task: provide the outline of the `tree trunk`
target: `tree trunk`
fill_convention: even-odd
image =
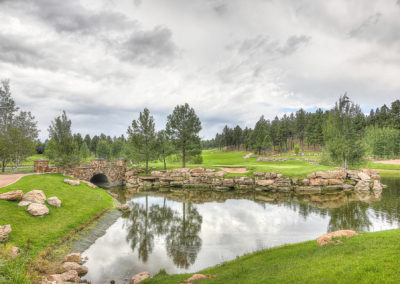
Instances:
[[[146,171],[145,169],[147,175],[148,171],[148,160],[146,160]]]
[[[182,160],[183,164],[183,168],[187,167],[186,166],[186,150],[184,146],[182,152],[182,156],[183,162]]]
[[[166,170],[166,158],[164,156],[163,160],[164,164],[164,170]]]
[[[4,174],[5,170],[5,165],[6,167],[5,161],[2,161],[2,171]]]

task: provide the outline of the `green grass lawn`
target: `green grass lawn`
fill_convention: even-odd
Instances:
[[[63,182],[65,177],[59,174],[47,174],[43,175],[33,175],[24,177],[16,183],[0,189],[0,193],[6,192],[12,190],[23,190],[25,193],[34,189],[39,189],[44,191],[46,197],[57,196],[62,202],[61,208],[57,208],[47,205],[50,210],[50,214],[40,218],[31,216],[26,210],[27,207],[18,207],[18,201],[10,201],[0,200],[0,225],[11,224],[12,230],[7,244],[16,246],[22,249],[24,257],[19,258],[15,261],[8,261],[2,260],[0,254],[0,283],[26,283],[30,283],[29,268],[30,259],[35,260],[41,251],[51,246],[60,242],[62,237],[74,232],[78,228],[88,223],[105,210],[114,207],[114,202],[111,196],[107,194],[104,190],[99,188],[93,189],[82,183],[78,186],[72,186]],[[30,241],[30,250],[28,255],[26,255],[28,238]],[[2,282],[2,278],[7,279]]]
[[[273,172],[282,174],[286,177],[291,177],[304,178],[308,174],[318,171],[332,170],[334,167],[319,165],[310,165],[310,162],[292,160],[281,162],[257,162],[255,156],[245,160],[243,158],[248,152],[224,152],[216,149],[202,151],[203,164],[188,164],[187,167],[201,167],[217,169],[221,167],[246,167],[249,172],[248,174],[230,174],[227,176],[239,176],[243,175],[252,176],[253,172]],[[178,168],[182,166],[181,162],[172,162],[167,164],[168,169]],[[150,166],[159,169],[163,169],[163,165],[161,161],[157,161],[150,163]],[[307,157],[296,157],[299,158],[309,158]]]
[[[18,201],[10,201],[0,200],[0,224],[11,224],[13,232],[10,234],[9,243],[24,249],[30,238],[32,254],[36,254],[43,249],[56,242],[63,236],[72,231],[79,226],[88,222],[95,216],[104,210],[113,207],[113,199],[104,190],[99,188],[93,189],[82,183],[78,186],[72,186],[63,182],[65,177],[60,174],[46,174],[44,175],[33,175],[24,177],[17,182],[4,188],[0,188],[0,193],[6,192],[12,190],[21,190],[25,193],[34,189],[39,189],[43,191],[47,197],[57,196],[62,202],[62,206],[59,208],[48,206],[50,210],[50,214],[41,218],[33,217],[26,211],[26,207],[17,207]]]
[[[241,257],[235,260],[200,271],[199,273],[215,275],[215,278],[198,281],[198,283],[398,283],[400,278],[400,245],[400,229],[373,233],[366,233],[347,239],[343,239],[341,244],[333,244],[322,247],[318,247],[315,240],[297,244],[287,245],[261,251]],[[167,275],[160,273],[160,275],[141,283],[179,283],[194,274]]]

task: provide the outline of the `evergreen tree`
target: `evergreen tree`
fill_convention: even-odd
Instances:
[[[171,138],[176,148],[182,151],[182,165],[185,169],[186,165],[186,159],[188,155],[191,156],[197,155],[201,153],[201,145],[200,140],[199,133],[201,129],[201,123],[194,110],[187,103],[183,105],[178,105],[174,108],[173,113],[168,116],[168,120],[166,128],[167,133]]]
[[[79,163],[78,148],[76,143],[73,138],[71,131],[71,122],[68,118],[65,111],[63,111],[62,115],[55,118],[55,119],[48,128],[50,140],[48,146],[46,150],[49,154],[55,161],[56,165],[64,168],[67,167],[71,167]]]
[[[111,150],[108,141],[104,140],[100,140],[97,145],[96,152],[96,156],[97,158],[110,159]]]
[[[165,171],[167,167],[166,162],[166,158],[171,155],[175,152],[175,149],[172,143],[165,130],[162,130],[157,133],[157,149],[159,157],[162,159],[164,165],[164,169]]]
[[[80,155],[83,160],[86,160],[90,155],[90,151],[85,141],[84,140],[80,148]]]
[[[362,142],[362,134],[357,129],[356,118],[361,112],[360,107],[351,102],[346,94],[340,98],[335,107],[329,114],[324,129],[324,140],[332,160],[343,165],[344,169],[350,165],[354,165],[361,162],[365,151]]]
[[[133,120],[131,127],[129,127],[127,131],[130,143],[131,143],[134,149],[134,157],[138,162],[145,161],[146,165],[146,174],[148,171],[148,165],[149,161],[156,157],[157,153],[156,148],[156,139],[154,118],[150,115],[149,111],[146,107],[143,112],[144,113],[140,112],[138,120]]]

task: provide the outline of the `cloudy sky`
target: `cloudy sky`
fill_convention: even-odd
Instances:
[[[24,109],[31,110],[38,120],[42,138],[48,137],[47,128],[53,118],[65,109],[72,120],[73,131],[91,135],[103,132],[110,135],[125,134],[128,126],[146,106],[156,119],[156,126],[159,130],[165,126],[167,116],[177,104],[187,102],[194,107],[203,124],[202,137],[210,138],[226,124],[231,125],[252,126],[263,113],[268,119],[301,108],[312,110],[316,107],[330,108],[338,98],[345,92],[367,112],[371,108],[400,99],[400,0],[365,1],[261,0],[72,0],[65,1],[46,0],[0,0],[0,78],[10,78],[14,100]]]

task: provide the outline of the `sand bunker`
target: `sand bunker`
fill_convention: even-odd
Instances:
[[[380,161],[376,161],[376,163],[387,164],[400,165],[400,159],[395,159],[397,160],[388,160]]]
[[[222,170],[229,173],[246,173],[248,172],[246,168],[244,167],[242,168],[219,168]]]

